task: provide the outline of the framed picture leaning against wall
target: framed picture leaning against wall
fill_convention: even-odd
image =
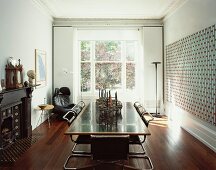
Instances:
[[[46,52],[42,50],[35,49],[35,71],[36,75],[35,82],[36,85],[39,84],[41,85],[37,87],[42,87],[46,86],[47,76],[46,77],[47,72],[46,63]]]

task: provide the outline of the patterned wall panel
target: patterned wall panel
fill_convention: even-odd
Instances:
[[[166,82],[165,93],[166,101],[171,102],[190,113],[214,125],[216,125],[216,63],[216,26],[214,25],[209,27],[166,46],[166,77],[165,84]]]

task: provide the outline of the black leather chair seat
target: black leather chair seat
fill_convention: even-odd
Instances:
[[[140,139],[138,135],[130,135],[129,138],[129,143],[132,144],[140,144]]]
[[[122,136],[123,135],[115,136],[92,135],[92,139],[91,148],[92,155],[94,160],[126,160],[128,159],[129,147],[129,137],[128,135]]]
[[[79,135],[76,140],[76,143],[79,144],[90,144],[91,142],[91,136],[89,135]]]

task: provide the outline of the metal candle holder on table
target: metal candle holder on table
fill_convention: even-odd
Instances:
[[[108,125],[116,124],[117,122],[117,118],[121,115],[122,103],[119,101],[112,100],[112,105],[110,106],[108,106],[106,100],[99,98],[101,99],[97,99],[98,107],[98,108],[100,112],[99,119],[99,123],[101,124],[105,123],[103,124]]]

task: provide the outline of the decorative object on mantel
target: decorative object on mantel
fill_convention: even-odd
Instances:
[[[5,88],[5,79],[1,79],[1,87],[3,91]]]
[[[23,72],[23,67],[20,63],[20,59],[18,60],[19,62],[18,66],[17,64],[16,64],[15,63],[12,58],[9,58],[8,63],[7,62],[5,70],[6,72],[6,89],[12,89],[19,88],[23,87],[23,77],[22,70]],[[12,64],[14,64],[16,65],[14,65]]]
[[[29,86],[29,82],[27,81],[26,81],[22,84],[24,84],[24,87],[28,87]]]
[[[13,57],[9,57],[7,61],[7,64],[11,64],[11,65],[15,66],[17,62],[16,61]]]
[[[29,86],[33,86],[34,84],[33,80],[35,79],[35,71],[33,70],[29,70],[27,73],[29,84]]]

